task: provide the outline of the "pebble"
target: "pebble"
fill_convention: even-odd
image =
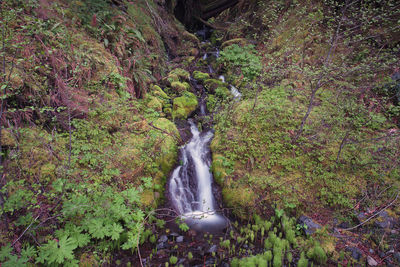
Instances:
[[[312,219],[304,215],[302,215],[298,220],[299,224],[305,225],[308,227],[305,229],[304,230],[307,235],[313,234],[316,230],[321,228],[323,227],[312,220]]]
[[[179,236],[176,238],[176,242],[179,243],[183,242],[184,237],[183,236]]]

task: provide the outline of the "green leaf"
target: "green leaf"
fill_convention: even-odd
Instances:
[[[115,223],[114,222],[112,226],[110,226],[109,232],[109,236],[111,236],[111,239],[114,240],[118,240],[120,236],[120,233],[123,232],[123,227],[119,224]]]
[[[38,259],[37,257],[37,262],[43,263],[43,258],[49,263],[55,263],[62,264],[66,259],[70,260],[74,259],[73,251],[77,246],[72,238],[68,238],[67,236],[63,236],[58,242],[55,240],[51,240],[40,248],[40,253]]]
[[[0,250],[0,261],[4,261],[5,259],[10,257],[11,255],[12,249],[10,244],[6,244],[8,245],[2,247]]]

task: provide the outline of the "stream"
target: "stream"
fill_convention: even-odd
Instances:
[[[218,204],[213,194],[218,194],[217,190],[213,190],[214,183],[212,174],[210,170],[212,161],[211,158],[210,144],[213,137],[213,130],[209,129],[199,130],[195,118],[189,118],[187,122],[190,128],[191,138],[180,150],[179,160],[181,164],[174,169],[169,181],[169,197],[172,205],[176,211],[190,228],[202,232],[208,232],[213,233],[220,232],[228,226],[228,219],[221,215],[217,210]],[[203,117],[209,115],[206,106],[206,93],[204,87],[191,77],[192,84],[199,98],[198,116]],[[206,61],[209,56],[219,57],[219,51],[216,47],[214,52],[205,52],[202,58]],[[241,95],[237,89],[231,86],[231,92],[234,98],[240,98]],[[214,71],[210,64],[206,67],[211,75]],[[221,75],[219,79],[225,82],[225,78]]]

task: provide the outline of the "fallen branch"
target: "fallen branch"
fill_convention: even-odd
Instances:
[[[341,229],[347,231],[353,230],[363,225],[372,219],[377,216],[385,210],[387,209],[395,203],[398,198],[399,194],[399,192],[398,192],[394,200],[392,201],[386,206],[378,212],[371,216],[369,218],[357,225],[356,226],[345,229]]]

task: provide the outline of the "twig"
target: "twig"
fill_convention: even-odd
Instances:
[[[399,194],[399,192],[398,192],[394,200],[391,202],[385,207],[378,212],[373,215],[364,221],[357,225],[356,226],[345,229],[341,229],[347,231],[348,231],[358,228],[358,227],[363,225],[369,221],[373,218],[375,217],[394,204],[398,198]]]
[[[18,242],[26,232],[33,224],[35,222],[37,222],[35,221],[39,218],[40,214],[34,219],[34,220],[23,232],[12,244],[13,247],[17,241]]]

